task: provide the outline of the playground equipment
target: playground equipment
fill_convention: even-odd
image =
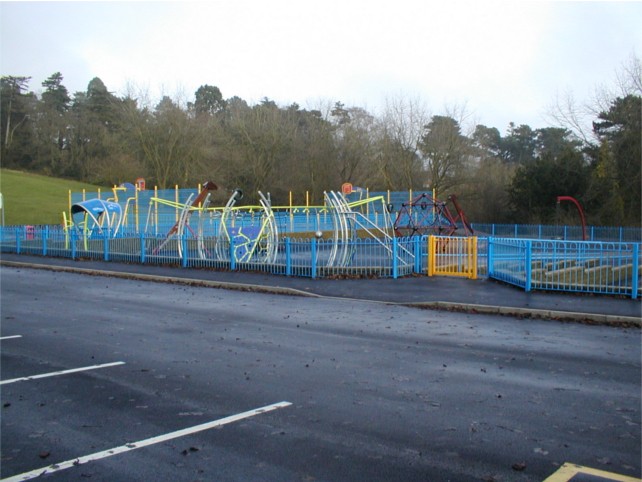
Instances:
[[[278,249],[278,236],[279,232],[272,206],[269,193],[265,195],[258,190],[260,206],[251,206],[237,207],[236,203],[244,197],[241,189],[235,189],[222,211],[220,222],[216,247],[219,259],[226,259],[225,249],[231,249],[235,261],[240,262],[258,261],[262,263],[270,264],[275,262]]]
[[[73,225],[78,232],[82,233],[85,238],[89,236],[95,231],[102,233],[105,228],[112,237],[117,236],[123,219],[123,211],[121,205],[116,202],[97,199],[91,199],[85,201],[73,204],[71,208],[71,213]]]
[[[361,232],[361,238],[371,238],[384,248],[390,258],[400,255],[393,250],[392,228],[389,215],[385,215],[383,219],[384,227],[380,226],[364,215],[353,208],[366,203],[379,202],[384,203],[383,197],[371,198],[349,204],[343,193],[331,192],[324,192],[326,204],[333,221],[333,234],[330,254],[327,260],[327,267],[345,267],[349,265],[354,255],[356,244],[355,242]],[[400,248],[402,252],[411,257],[415,257],[404,248]]]
[[[381,256],[402,256],[407,259],[413,255],[404,248],[393,249],[394,232],[390,216],[386,210],[383,196],[368,198],[350,203],[342,193],[332,191],[324,192],[325,205],[300,207],[286,206],[273,206],[269,195],[258,191],[258,205],[239,205],[244,195],[240,189],[235,189],[223,207],[212,206],[211,192],[219,188],[211,181],[205,184],[197,196],[192,195],[182,204],[155,197],[150,201],[145,232],[155,231],[158,227],[154,222],[154,212],[160,204],[179,210],[178,218],[159,243],[152,237],[147,251],[154,256],[172,256],[177,253],[178,257],[191,256],[204,260],[221,261],[232,260],[236,263],[274,264],[279,262],[279,235],[297,236],[297,232],[309,236],[311,232],[319,239],[318,265],[328,267],[348,267],[353,261],[358,240],[371,239],[373,244],[383,248]],[[302,232],[294,229],[297,222],[306,222]],[[374,221],[367,213],[371,210],[374,215]],[[176,247],[168,250],[174,240]],[[377,208],[367,209],[375,203]]]
[[[573,203],[577,209],[581,220],[583,240],[586,241],[587,239],[586,229],[586,225],[584,213],[582,207],[578,201],[574,198],[570,196],[558,196],[556,200],[558,207],[562,201],[568,201]]]
[[[184,204],[178,220],[171,228],[166,235],[164,240],[154,249],[153,254],[156,255],[173,239],[177,240],[177,246],[179,257],[183,257],[183,248],[181,240],[186,229],[190,231],[199,241],[198,246],[199,255],[203,258],[205,257],[204,252],[203,237],[202,233],[197,234],[192,229],[189,224],[191,216],[194,211],[201,211],[207,209],[210,202],[211,192],[217,190],[218,186],[211,181],[207,181],[203,185],[201,190],[196,197],[192,194]],[[162,201],[157,198],[151,198],[156,202]],[[151,217],[151,211],[148,215],[148,221]],[[150,202],[149,209],[153,206]]]
[[[402,203],[401,208],[398,212],[394,224],[394,231],[397,236],[420,236],[432,234],[447,236],[452,236],[461,230],[465,236],[473,236],[473,230],[466,217],[455,195],[451,194],[448,199],[454,207],[457,215],[453,216],[447,206],[446,202],[439,201],[427,193],[423,193],[406,203]],[[461,222],[461,228],[457,225]]]

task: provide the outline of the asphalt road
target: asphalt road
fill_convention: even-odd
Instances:
[[[415,309],[372,302],[284,296],[193,287],[37,270],[3,267],[0,271],[1,319],[1,478],[6,478],[59,464],[49,480],[134,481],[252,480],[279,481],[400,480],[409,481],[542,481],[566,461],[640,478],[641,330]],[[173,432],[210,422],[216,426],[180,436]],[[19,378],[80,368],[84,371],[34,379]],[[100,453],[100,460],[88,461],[81,457]],[[123,453],[112,455],[109,450],[123,446]],[[223,418],[243,413],[239,420]]]

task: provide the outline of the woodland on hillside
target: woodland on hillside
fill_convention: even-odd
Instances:
[[[68,93],[62,73],[53,73],[36,93],[29,77],[9,76],[1,77],[0,103],[2,167],[105,185],[121,184],[144,176],[149,187],[193,187],[210,179],[230,190],[239,186],[250,196],[258,191],[270,192],[274,203],[287,203],[290,190],[297,196],[308,191],[311,201],[322,202],[324,190],[338,190],[344,181],[375,191],[394,190],[437,191],[439,199],[456,192],[471,222],[555,223],[565,216],[575,219],[555,206],[557,195],[573,196],[583,204],[590,225],[641,225],[642,72],[640,59],[634,58],[622,68],[614,91],[602,88],[591,105],[577,105],[570,94],[551,105],[551,127],[534,129],[527,125],[511,123],[504,132],[493,126],[471,125],[464,108],[433,116],[421,102],[402,98],[390,100],[381,114],[375,115],[362,108],[333,101],[316,109],[305,109],[296,104],[281,106],[267,98],[253,105],[238,97],[225,98],[218,87],[204,84],[195,92],[193,103],[165,96],[157,103],[150,103],[144,95],[115,96],[99,78],[91,79],[85,92]]]

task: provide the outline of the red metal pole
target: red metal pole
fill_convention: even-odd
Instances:
[[[557,201],[558,205],[562,201],[569,201],[573,203],[576,207],[579,213],[581,220],[582,226],[583,240],[586,241],[586,226],[584,214],[583,210],[579,202],[574,198],[570,196],[558,196]]]

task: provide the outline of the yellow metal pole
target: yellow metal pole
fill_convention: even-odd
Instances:
[[[290,223],[290,231],[293,232],[294,230],[293,215],[293,211],[292,207],[293,203],[293,198],[292,191],[289,191],[289,203]]]
[[[157,233],[158,223],[158,203],[156,200],[155,205],[155,221],[154,232]],[[157,199],[158,193],[158,189],[156,185],[154,187],[154,198]]]
[[[434,240],[434,236],[430,235],[428,238],[428,276],[433,276],[434,274],[435,255],[435,251],[434,247],[435,245]]]
[[[139,190],[137,187],[135,190],[135,217],[136,231],[138,234],[139,230],[139,206],[138,201],[139,199],[138,194]]]
[[[83,201],[87,200],[86,199],[86,192],[84,188],[83,189],[82,191]]]
[[[478,252],[477,253],[478,245],[478,239],[475,235],[473,238],[472,236],[472,262],[473,264],[472,279],[477,279],[478,271],[477,273],[477,268],[478,262],[477,264]]]
[[[436,201],[436,190],[433,186],[432,193],[432,202],[433,200],[432,210],[433,214],[432,212],[433,223],[434,223],[436,215],[436,209],[435,205]]]
[[[177,223],[179,218],[178,211],[179,194],[178,191],[178,186],[176,183],[175,188],[175,220]]]
[[[102,189],[98,188],[97,195],[98,195],[98,199],[101,199],[101,190]]]
[[[68,224],[66,216],[66,214],[63,210],[62,216],[63,214],[63,230],[65,234],[65,249],[69,249],[69,241]]]
[[[366,206],[366,216],[369,216],[369,204],[371,203],[367,203]],[[366,199],[369,199],[369,188],[366,188]]]

